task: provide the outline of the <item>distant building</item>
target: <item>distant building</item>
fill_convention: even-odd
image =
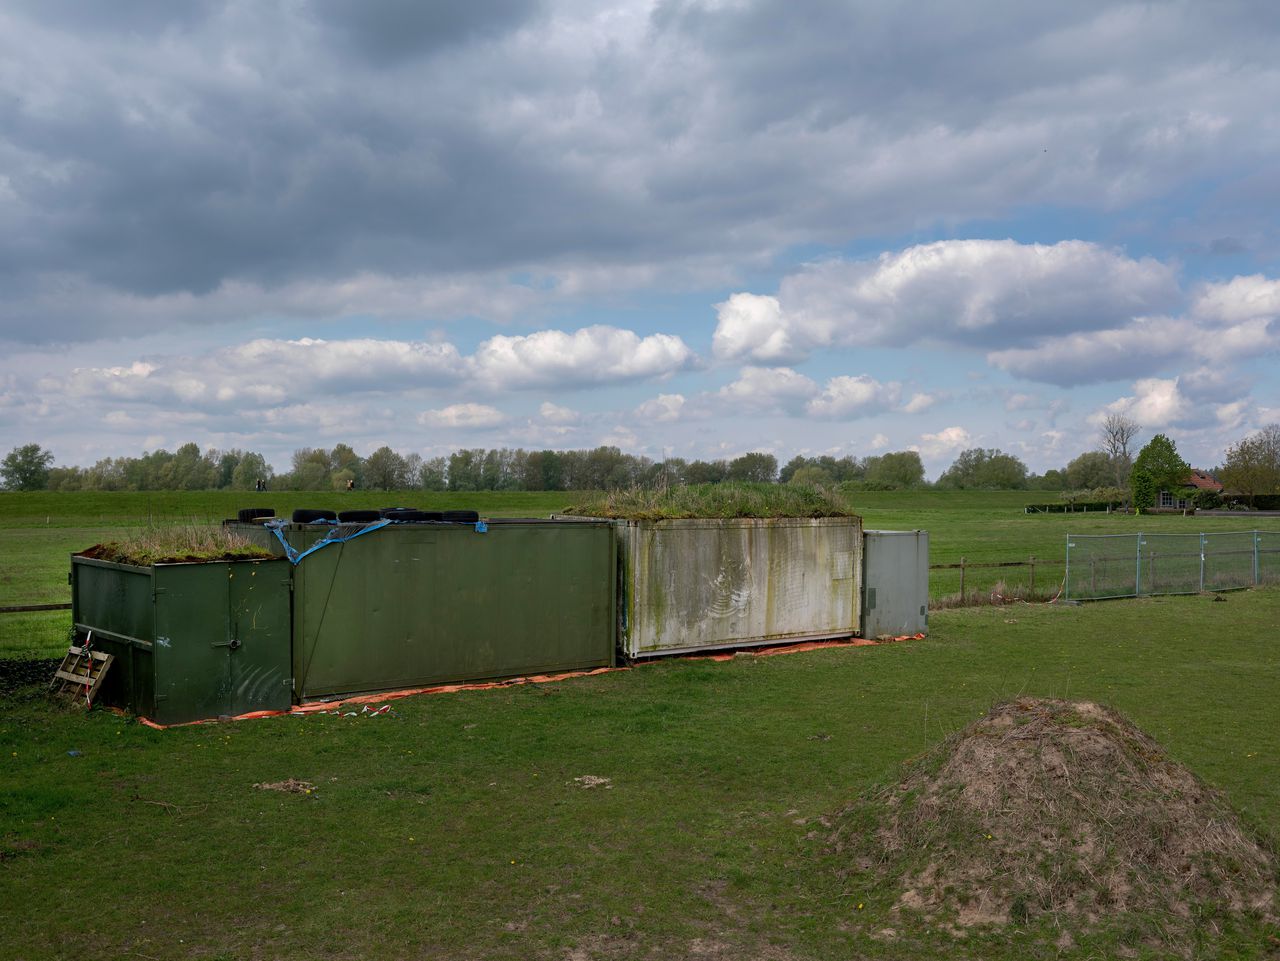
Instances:
[[[1189,473],[1182,487],[1174,491],[1160,490],[1156,507],[1186,510],[1194,506],[1191,498],[1196,491],[1205,490],[1221,493],[1224,485],[1210,472],[1193,468]]]

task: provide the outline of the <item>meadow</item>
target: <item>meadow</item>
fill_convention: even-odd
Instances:
[[[69,553],[155,524],[218,522],[246,506],[270,507],[285,517],[296,507],[373,508],[398,504],[433,510],[473,508],[485,516],[545,516],[589,499],[593,495],[573,492],[254,492],[215,491],[207,492],[53,493],[0,493],[0,606],[68,602]],[[1023,507],[1053,497],[1042,492],[927,491],[867,492],[851,495],[851,505],[868,529],[921,529],[929,532],[932,565],[1037,560],[1034,597],[1052,598],[1062,583],[1067,534],[1191,533],[1261,529],[1280,531],[1280,518],[1155,515],[1134,516],[1116,513],[1024,514]],[[70,621],[65,611],[0,615],[0,656],[50,657],[62,650]],[[978,565],[965,570],[967,600],[982,599],[994,590],[1006,595],[1028,595],[1030,568],[985,568]],[[958,569],[933,570],[929,594],[936,605],[955,604],[961,581]]]
[[[463,958],[601,958],[822,959],[1167,957],[1151,940],[1162,919],[1142,916],[1061,949],[1052,917],[958,938],[892,910],[895,896],[832,852],[830,838],[836,812],[999,701],[1022,695],[1098,700],[1122,710],[1236,807],[1248,828],[1273,845],[1280,839],[1280,662],[1275,645],[1280,589],[1150,599],[1082,605],[1020,604],[934,611],[927,640],[724,661],[675,659],[569,681],[395,700],[385,714],[316,714],[153,730],[127,717],[57,704],[32,687],[4,699],[0,720],[0,956],[18,958]],[[490,516],[542,515],[569,507],[575,495],[549,494],[0,494],[0,604],[65,600],[68,552],[155,523],[219,520],[242,506],[372,506],[473,507]],[[925,492],[859,494],[854,505],[869,528],[929,530],[935,563],[1060,556],[1067,532],[1247,529],[1273,519],[1025,515],[1021,507],[1036,495]],[[1196,958],[1273,958],[1280,931],[1262,924],[1222,927],[1210,907],[1195,905],[1204,927]],[[0,636],[9,656],[52,656],[65,644],[67,612],[0,616]]]
[[[378,717],[319,714],[153,730],[111,713],[55,706],[35,693],[9,700],[0,721],[0,956],[16,958],[565,958],[837,959],[1169,957],[1147,942],[1159,917],[1128,917],[1125,927],[1059,950],[1052,918],[959,938],[892,913],[895,893],[878,888],[829,850],[831,818],[859,793],[894,778],[899,766],[1008,697],[1024,694],[1100,700],[1125,712],[1200,777],[1226,793],[1252,831],[1280,839],[1280,663],[1275,646],[1280,590],[1255,590],[1228,595],[1145,599],[1079,606],[1023,605],[940,611],[928,640],[726,661],[674,660],[558,683],[402,699]],[[1273,958],[1279,930],[1262,926],[1223,929],[1206,909],[1198,958]],[[295,794],[263,788],[293,778],[313,786]]]

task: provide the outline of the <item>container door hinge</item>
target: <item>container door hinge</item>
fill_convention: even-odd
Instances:
[[[289,677],[282,680],[282,686],[292,689],[294,684],[294,677]]]

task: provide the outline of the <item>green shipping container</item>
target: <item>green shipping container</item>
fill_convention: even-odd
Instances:
[[[71,560],[73,620],[78,640],[92,632],[92,647],[115,656],[98,695],[98,703],[122,707],[166,725],[264,710],[288,710],[291,704],[290,623],[290,570],[286,560],[167,564],[140,567],[75,556]]]
[[[611,666],[615,656],[616,541],[613,526],[606,522],[531,520],[492,520],[483,534],[469,524],[395,524],[313,552],[294,567],[293,670],[296,697],[305,699]],[[291,545],[304,550],[325,534],[323,527],[288,525],[283,532]]]

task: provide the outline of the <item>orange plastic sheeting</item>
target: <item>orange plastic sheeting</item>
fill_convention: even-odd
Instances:
[[[256,711],[235,716],[229,719],[235,721],[277,716],[313,714],[348,705],[384,702],[413,696],[486,690],[530,684],[551,683],[569,679],[630,670],[627,666],[543,675],[534,675],[490,682],[460,683],[360,695],[334,700],[297,705],[286,711]],[[885,643],[923,639],[923,633],[879,639],[855,637],[833,640],[795,643],[707,655],[680,655],[688,659],[702,659],[724,662],[741,655],[764,657],[830,648],[874,646]],[[172,725],[161,725],[147,718],[139,718],[140,723],[157,730],[187,726],[221,723],[222,719],[206,719]]]

